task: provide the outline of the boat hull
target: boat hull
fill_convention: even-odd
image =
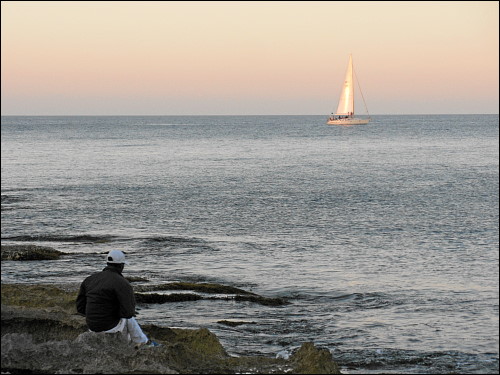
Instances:
[[[328,125],[342,125],[346,126],[355,125],[361,125],[368,124],[370,120],[371,119],[353,118],[347,118],[343,119],[329,120],[327,122]]]

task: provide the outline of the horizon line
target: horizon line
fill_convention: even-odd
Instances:
[[[84,116],[93,117],[135,117],[172,116],[206,117],[237,116],[324,116],[328,117],[328,114],[1,114],[2,117],[59,117],[86,117]],[[360,115],[360,117],[381,116],[434,116],[445,115],[443,116],[452,115],[499,115],[499,113],[386,113],[382,114]]]

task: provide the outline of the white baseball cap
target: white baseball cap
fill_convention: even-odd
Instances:
[[[107,263],[117,264],[121,264],[125,263],[126,264],[130,264],[126,261],[125,260],[125,255],[122,251],[118,250],[111,250],[108,254],[106,260],[107,258]]]

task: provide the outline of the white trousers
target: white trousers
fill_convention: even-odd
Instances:
[[[147,336],[144,334],[140,326],[134,317],[129,319],[121,318],[118,324],[113,328],[103,332],[106,333],[112,333],[121,332],[122,334],[127,336],[128,341],[132,341],[135,344],[146,343],[148,340]]]

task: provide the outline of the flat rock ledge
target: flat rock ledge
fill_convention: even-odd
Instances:
[[[262,356],[236,357],[230,356],[214,334],[207,329],[174,329],[152,325],[143,325],[142,328],[149,337],[163,345],[159,347],[144,347],[137,349],[119,334],[107,334],[88,332],[84,318],[76,314],[74,303],[77,292],[71,288],[45,285],[2,284],[1,291],[1,353],[2,373],[53,374],[89,374],[93,373],[112,374],[174,374],[178,373],[193,374],[225,374],[242,373],[265,374],[340,374],[339,368],[333,360],[329,350],[317,347],[310,343],[305,343],[287,359]]]
[[[50,247],[39,246],[35,245],[1,245],[1,260],[27,261],[32,260],[52,260],[59,259],[60,256],[66,254]]]

